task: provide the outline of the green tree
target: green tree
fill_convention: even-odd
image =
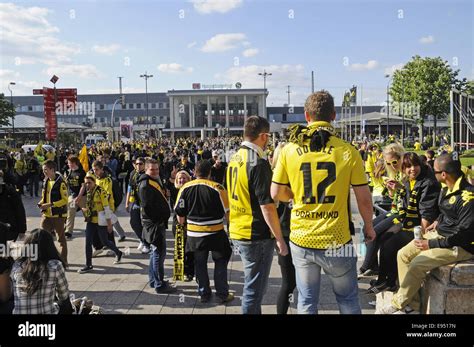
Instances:
[[[11,118],[15,116],[15,111],[14,107],[10,102],[10,101],[6,99],[4,94],[0,92],[0,125],[5,126],[7,126],[11,124],[10,122]]]
[[[465,88],[463,91],[470,95],[474,95],[474,80],[469,80],[471,81],[467,81]]]
[[[423,135],[423,125],[425,120],[428,115],[432,115],[434,119],[433,134],[433,145],[435,147],[437,120],[441,119],[449,113],[450,105],[450,89],[455,88],[462,91],[465,87],[467,82],[465,78],[461,80],[457,78],[460,70],[453,70],[449,64],[440,57],[432,58],[429,57],[423,58],[417,55],[400,70],[394,72],[392,85],[390,89],[390,94],[395,102],[407,103],[412,102],[419,106],[420,141],[422,141]]]

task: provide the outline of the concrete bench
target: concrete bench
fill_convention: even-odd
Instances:
[[[470,260],[450,265],[443,266],[430,272],[424,285],[422,290],[423,308],[423,312],[429,314],[474,314],[474,261]]]
[[[440,267],[434,270],[429,273],[421,290],[422,300],[422,313],[429,314],[474,314],[474,260],[470,260]],[[392,292],[385,291],[376,295],[376,310],[390,304],[393,296]]]

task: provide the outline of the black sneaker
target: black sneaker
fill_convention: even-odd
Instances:
[[[210,301],[211,297],[211,295],[202,295],[200,298],[200,302],[202,303],[206,303]]]
[[[174,287],[166,283],[160,287],[156,288],[155,289],[156,293],[161,294],[168,294],[173,293],[177,291],[177,288]]]
[[[93,270],[93,266],[86,266],[84,267],[77,271],[81,274],[89,272]]]
[[[119,251],[120,252],[116,257],[114,263],[115,264],[119,264],[121,261],[123,254],[123,252]]]
[[[390,289],[393,291],[394,286],[386,282],[388,281],[385,281],[377,283],[375,285],[371,287],[367,290],[366,294],[377,294]]]

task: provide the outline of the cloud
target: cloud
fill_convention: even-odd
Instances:
[[[187,45],[187,48],[191,48],[195,46],[197,43],[198,42],[194,41],[190,43]]]
[[[54,36],[59,32],[58,28],[50,23],[47,18],[51,12],[48,8],[32,7],[25,7],[10,3],[0,3],[0,44],[2,48],[2,57],[18,58],[25,63],[41,63],[49,65],[71,62],[71,58],[80,52],[80,46],[76,44],[63,42]]]
[[[259,49],[255,48],[250,48],[252,49],[247,49],[243,51],[242,55],[245,57],[252,57],[258,54],[259,53]]]
[[[435,40],[433,36],[432,35],[428,35],[430,36],[423,37],[422,36],[419,40],[420,43],[425,44],[430,44],[435,42]]]
[[[87,89],[81,90],[81,94],[118,94],[119,92],[118,88],[100,88],[98,89]],[[124,87],[121,91],[125,94],[145,93],[145,88],[143,88]]]
[[[375,60],[370,60],[365,64],[359,63],[351,64],[348,69],[351,71],[367,71],[372,70],[378,67],[379,63]]]
[[[3,79],[8,80],[6,79],[11,80],[20,76],[20,74],[19,73],[12,70],[4,69],[0,69],[0,78]],[[10,81],[6,82],[9,83]]]
[[[30,96],[28,95],[32,95],[32,89],[38,89],[42,88],[44,84],[36,81],[27,81],[19,80],[16,78],[13,80],[16,84],[11,87],[13,94],[14,104],[15,102],[15,96],[25,95]],[[13,79],[7,80],[3,79],[0,74],[0,90],[5,92],[5,96],[10,97],[10,93],[8,89],[8,83]],[[14,73],[15,77],[19,77],[19,73]]]
[[[226,13],[232,10],[241,6],[244,0],[189,0],[193,5],[194,9],[199,13],[204,14],[209,14],[215,12],[222,13]]]
[[[93,51],[99,54],[110,55],[114,54],[115,53],[120,49],[120,45],[116,44],[110,44],[108,45],[94,45],[92,48]]]
[[[52,75],[54,74],[59,76],[64,75],[73,75],[81,78],[92,79],[99,78],[103,76],[97,69],[94,65],[89,64],[77,65],[72,64],[70,65],[64,65],[52,66],[42,71],[48,75]]]
[[[291,103],[295,105],[302,105],[309,94],[311,87],[310,74],[305,72],[304,66],[300,64],[296,65],[285,64],[281,65],[267,65],[263,66],[257,65],[253,65],[232,67],[223,73],[214,76],[217,81],[229,84],[234,84],[241,81],[243,88],[263,88],[263,77],[257,74],[265,71],[273,74],[266,77],[266,86],[269,91],[269,95],[267,101],[268,105],[274,104],[276,106],[280,106],[287,102],[287,86],[291,85]]]
[[[406,64],[402,63],[400,63],[391,66],[384,69],[384,74],[387,75],[393,75],[393,73],[397,70],[401,70],[404,66]]]
[[[189,73],[193,72],[194,69],[191,67],[186,68],[180,64],[176,63],[172,63],[168,64],[161,64],[157,67],[159,71],[166,73],[182,73],[186,72]]]
[[[227,34],[218,34],[206,41],[205,45],[201,49],[201,51],[208,53],[218,52],[222,52],[234,49],[239,46],[243,40],[247,37],[242,33],[229,33]]]

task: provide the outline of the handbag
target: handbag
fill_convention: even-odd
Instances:
[[[101,226],[105,226],[109,225],[107,223],[105,211],[98,211],[98,225]],[[113,213],[111,213],[111,219],[112,225],[116,223],[118,220],[117,216]]]

